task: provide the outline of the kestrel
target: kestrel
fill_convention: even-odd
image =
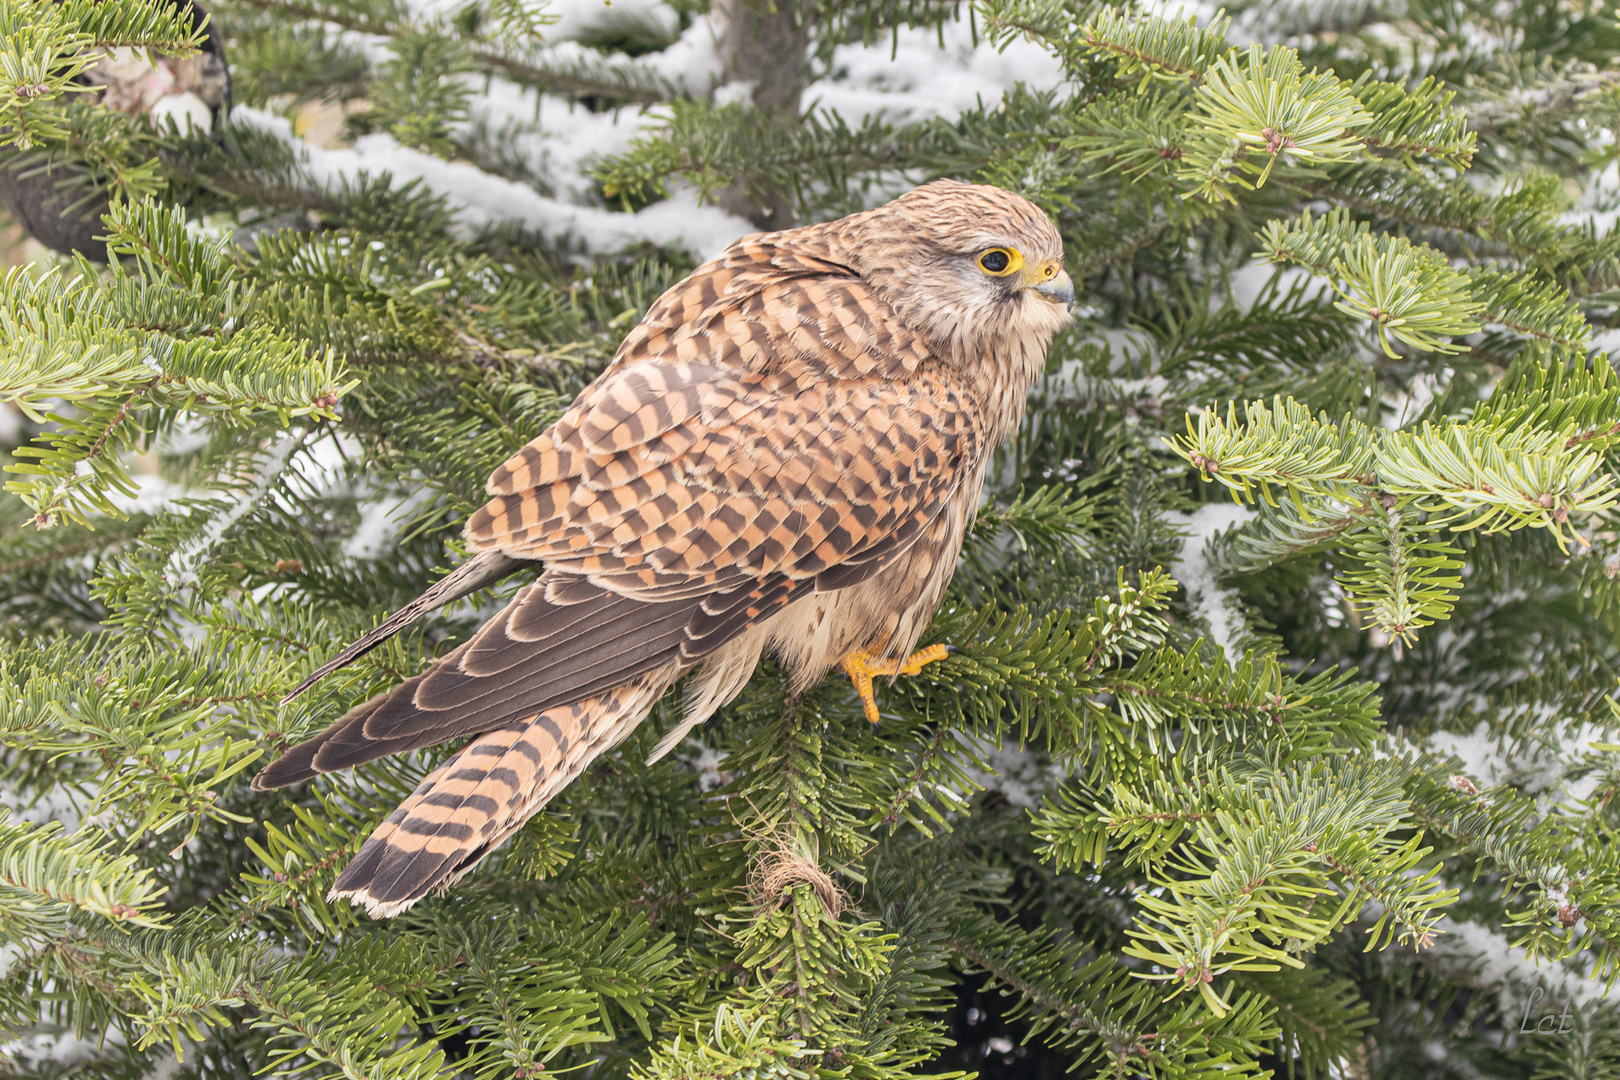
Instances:
[[[288,696],[370,650],[424,613],[534,562],[545,570],[469,640],[418,675],[354,708],[317,736],[292,748],[255,778],[256,790],[279,788],[334,770],[472,734],[474,738],[440,767],[371,835],[331,890],[383,918],[458,880],[601,754],[627,737],[671,685],[690,672],[684,719],[653,750],[655,761],[742,689],[767,649],[785,666],[797,693],[840,665],[852,678],[874,723],[873,675],[911,673],[946,653],[940,645],[910,656],[946,588],[977,505],[991,450],[1016,428],[1055,331],[1067,321],[1074,297],[1055,224],[1031,202],[1001,189],[940,180],[841,220],[743,238],[663,295],[561,418],[492,473],[488,501],[464,527],[473,556],[448,577],[326,664]]]

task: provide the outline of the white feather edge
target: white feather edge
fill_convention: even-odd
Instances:
[[[645,760],[648,765],[656,763],[683,741],[694,728],[705,721],[740,692],[751,676],[759,657],[759,647],[750,639],[755,635],[746,635],[738,643],[744,647],[727,647],[701,669],[695,683],[686,690],[686,713],[680,722],[660,739]]]

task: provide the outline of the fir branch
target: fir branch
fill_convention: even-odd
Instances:
[[[1608,455],[1620,444],[1620,390],[1587,325],[1612,321],[1620,239],[1593,226],[1615,97],[1596,69],[1614,48],[1611,30],[1579,7],[1430,12],[1371,30],[1372,9],[1309,15],[1334,41],[1233,49],[1225,26],[1075,0],[801,3],[815,58],[962,15],[1055,57],[1064,81],[989,97],[951,119],[847,121],[825,111],[763,129],[754,110],[689,100],[628,54],[689,25],[689,3],[655,34],[599,26],[589,52],[540,48],[532,4],[487,0],[433,18],[383,0],[249,0],[224,18],[240,93],[371,102],[350,127],[506,169],[500,131],[465,132],[483,90],[471,73],[610,105],[670,103],[630,151],[597,167],[626,210],[662,197],[669,180],[792,192],[805,220],[867,208],[887,189],[948,175],[1020,190],[1054,217],[1083,297],[1010,452],[986,469],[986,500],[930,637],[958,650],[936,666],[880,686],[876,729],[837,675],[793,699],[788,674],[769,664],[676,757],[645,767],[654,724],[604,756],[447,899],[430,897],[385,928],[323,898],[340,867],[449,746],[271,795],[246,790],[250,769],[467,637],[489,597],[442,613],[286,711],[278,689],[461,559],[454,529],[480,504],[489,471],[549,426],[691,262],[663,251],[639,263],[458,228],[445,197],[381,176],[327,188],[272,133],[234,126],[215,138],[166,136],[58,86],[12,110],[62,133],[25,156],[79,169],[68,198],[113,191],[115,266],[20,270],[0,296],[9,446],[38,479],[37,506],[1,497],[0,774],[15,796],[82,800],[94,859],[129,858],[161,933],[3,884],[0,921],[21,952],[0,982],[0,1011],[13,1031],[109,1030],[126,1049],[84,1066],[135,1075],[176,1039],[194,1072],[500,1077],[539,1072],[878,1080],[979,1066],[992,1038],[1026,1038],[1031,1067],[1192,1079],[1360,1068],[1373,1021],[1383,1065],[1430,1050],[1523,1072],[1608,1061],[1604,1047],[1547,1061],[1501,1040],[1494,978],[1391,943],[1424,943],[1442,909],[1605,979],[1620,973],[1620,860],[1609,823],[1620,777],[1609,748],[1620,576]],[[1200,502],[1186,465],[1260,511],[1210,549],[1196,540],[1226,519]],[[1386,725],[1459,743],[1500,783],[1482,794],[1457,759],[1377,740]],[[943,1017],[980,990],[980,969],[1006,996],[948,1046]],[[121,523],[89,495],[51,502],[55,484],[83,485],[117,509],[139,479],[143,512]],[[36,38],[55,78],[78,62],[60,23]],[[1250,289],[1255,252],[1304,274]],[[1187,629],[1263,628],[1245,652]],[[146,1],[110,0],[72,16],[129,20]],[[390,55],[375,65],[347,40],[371,30]],[[27,528],[50,505],[90,524]],[[1455,632],[1385,639],[1449,615]],[[1192,408],[1175,456],[1159,446]]]
[[[1539,86],[1533,94],[1522,94],[1511,91],[1498,97],[1487,97],[1471,103],[1467,109],[1469,125],[1479,137],[1494,140],[1502,135],[1506,127],[1523,122],[1529,113],[1541,122],[1579,116],[1620,82],[1620,73],[1597,70],[1560,72],[1550,83]]]
[[[0,146],[14,145],[23,150],[63,138],[69,133],[58,112],[48,107],[63,95],[86,91],[79,78],[99,60],[95,48],[142,47],[182,55],[194,52],[203,42],[203,30],[192,26],[189,12],[162,0],[120,0],[111,3],[92,0],[65,0],[60,4],[9,3],[0,8]]]
[[[1252,998],[1242,997],[1221,1015],[1213,1017],[1186,1009],[1164,1010],[1108,956],[1085,962],[1068,946],[1047,935],[1032,935],[977,913],[962,913],[948,925],[946,941],[952,950],[1020,995],[1020,1013],[1029,1016],[1034,1035],[1051,1030],[1053,1040],[1070,1048],[1080,1064],[1099,1059],[1120,1071],[1146,1068],[1166,1077],[1205,1080],[1246,1068],[1242,1048],[1269,1038],[1274,1032]]]
[[[148,868],[141,867],[133,855],[112,855],[94,833],[66,836],[57,822],[40,825],[13,821],[7,811],[0,815],[0,927],[8,943],[16,945],[60,922],[68,909],[83,910],[116,922],[148,927],[164,926],[164,916],[155,910],[163,894]]]
[[[584,58],[561,64],[549,63],[538,57],[505,49],[499,42],[468,41],[467,54],[483,69],[501,73],[517,82],[547,92],[576,97],[592,96],[629,104],[655,105],[679,96],[674,86],[657,75],[628,64],[594,62]],[[375,14],[351,5],[290,0],[239,0],[245,5],[291,19],[317,21],[361,33],[393,40],[436,29],[393,18],[378,18]]]
[[[1082,33],[1086,45],[1095,52],[1111,54],[1123,60],[1121,75],[1125,78],[1144,70],[1198,83],[1232,51],[1226,40],[1231,21],[1221,13],[1204,28],[1196,26],[1196,15],[1174,20],[1150,15],[1146,17],[1121,9],[1103,8],[1086,24]]]

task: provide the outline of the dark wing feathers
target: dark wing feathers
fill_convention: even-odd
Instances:
[[[602,673],[603,660],[611,658],[617,670],[626,677],[662,665],[674,657],[685,637],[684,628],[699,601],[683,601],[667,604],[649,604],[603,591],[593,607],[596,614],[581,631],[531,642],[510,639],[485,651],[503,657],[496,673],[506,677],[493,678],[471,671],[470,665],[442,663],[427,675],[409,705],[424,712],[441,712],[469,707],[488,697],[498,686],[523,686],[529,694],[568,693],[563,688]],[[378,714],[368,725],[368,732],[378,737],[384,735],[383,723],[392,723],[392,714]],[[563,701],[535,700],[529,712],[567,703]],[[549,606],[538,589],[526,602]],[[576,609],[563,608],[571,621]],[[486,631],[479,638],[492,637]]]
[[[728,594],[661,604],[643,602],[597,589],[595,602],[560,607],[550,604],[540,583],[527,589],[471,640],[437,662],[433,667],[356,707],[320,735],[288,751],[254,781],[261,790],[296,783],[313,776],[519,721],[537,712],[572,703],[669,665],[697,663],[743,629],[786,604],[796,583],[780,580]],[[564,630],[535,641],[513,640],[501,628],[527,612],[531,623],[546,623],[546,615],[559,616]],[[483,644],[483,658],[501,658],[485,672],[471,664],[474,647]]]
[[[689,641],[682,646],[682,658],[693,662],[708,655],[750,626],[760,622],[786,607],[790,602],[809,590],[807,583],[779,577],[752,587],[706,598],[688,622],[685,628]]]
[[[439,660],[432,668],[353,708],[324,732],[293,748],[255,779],[260,790],[296,783],[312,776],[519,721],[540,711],[571,703],[672,663],[689,639],[684,628],[701,602],[697,599],[670,604],[648,604],[596,589],[596,601],[559,608],[546,601],[542,587],[530,586],[469,642]],[[506,638],[500,629],[519,607],[539,607],[563,615],[568,625],[583,624],[583,630],[526,642]],[[485,654],[503,657],[491,676],[469,673],[463,666],[475,643],[485,642]]]
[[[784,249],[767,238],[740,244],[661,298],[609,367],[556,423],[497,469],[488,483],[492,499],[470,519],[464,534],[477,555],[459,570],[322,668],[295,691],[367,650],[425,611],[524,561],[544,561],[550,569],[464,645],[428,670],[349,712],[324,733],[290,751],[255,780],[256,788],[283,786],[323,772],[470,733],[494,731],[551,708],[577,703],[660,669],[681,671],[802,595],[853,585],[875,573],[917,539],[958,488],[961,465],[977,456],[982,435],[961,383],[945,365],[928,364],[924,347],[863,284],[829,262]]]
[[[352,643],[307,677],[282,699],[281,704],[289,703],[326,675],[347,665],[376,648],[426,613],[489,585],[527,564],[528,560],[512,558],[500,551],[491,550],[478,553],[377,627]]]
[[[396,748],[384,748],[378,740],[366,740],[363,734],[364,720],[384,701],[384,695],[379,695],[355,707],[317,736],[298,744],[285,752],[257,775],[251,784],[255,790],[270,790],[300,783],[324,772],[371,760],[395,752]],[[343,762],[343,764],[316,765],[317,756],[328,762]],[[396,750],[408,749],[403,740]]]

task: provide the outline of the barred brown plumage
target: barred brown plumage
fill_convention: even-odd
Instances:
[[[696,668],[684,720],[658,744],[655,759],[742,689],[763,651],[778,655],[801,690],[842,662],[875,720],[870,674],[915,670],[903,665],[940,600],[976,506],[990,452],[1020,421],[1025,395],[1072,300],[1057,229],[1032,203],[1000,189],[938,180],[876,209],[832,222],[744,238],[659,298],[602,373],[554,425],[493,472],[488,501],[464,528],[475,556],[421,599],[344,651],[293,692],[379,643],[425,611],[524,564],[544,563],[544,571],[468,641],[423,672],[361,705],[266,768],[253,783],[262,790],[468,734],[479,736],[443,765],[371,836],[333,889],[378,916],[391,915],[459,878],[601,754],[630,733],[671,683]],[[1018,252],[1025,270],[999,277],[982,269],[977,256],[990,247]]]

